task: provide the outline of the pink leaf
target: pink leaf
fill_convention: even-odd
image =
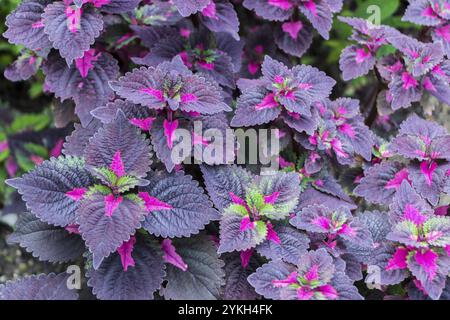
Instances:
[[[166,119],[165,119],[163,124],[164,132],[165,137],[166,137],[168,148],[171,149],[173,148],[173,144],[175,137],[175,132],[178,127],[178,120],[173,120],[175,121],[171,122]]]
[[[273,228],[272,224],[269,222],[266,223],[267,227],[267,234],[266,239],[273,242],[277,244],[281,244],[281,241],[276,232]]]
[[[91,49],[85,52],[83,57],[78,59],[75,59],[75,65],[76,67],[79,71],[82,78],[86,78],[90,70],[94,69],[94,62],[97,61],[100,56],[100,53],[96,54],[95,53],[95,49]]]
[[[71,234],[80,234],[79,227],[79,225],[77,224],[70,224],[65,227],[65,231],[66,230]]]
[[[409,174],[407,168],[405,168],[396,173],[393,179],[389,180],[385,186],[385,189],[393,189],[391,188],[397,189],[399,188],[401,184],[404,180],[408,181],[408,183],[412,183],[411,182],[409,179]]]
[[[85,188],[74,188],[73,190],[66,192],[66,196],[67,196],[70,198],[75,201],[79,201],[79,200],[83,199],[85,192],[86,194],[87,189]]]
[[[427,251],[423,252],[420,250],[417,251],[415,255],[415,259],[418,264],[423,268],[428,275],[431,280],[436,276],[437,268],[437,264],[438,254],[437,254],[430,249],[427,249]]]
[[[54,157],[56,158],[60,156],[63,147],[64,141],[63,139],[59,139],[57,140],[55,145],[50,152],[50,157]]]
[[[141,130],[146,131],[150,131],[153,122],[156,118],[154,117],[148,117],[143,119],[133,118],[129,120],[131,124],[132,124],[140,128]]]
[[[407,268],[407,257],[409,252],[410,251],[406,248],[401,247],[396,249],[396,251],[391,259],[389,260],[387,265],[385,269],[387,271]]]
[[[243,232],[247,230],[252,229],[255,227],[255,222],[252,222],[249,216],[245,216],[241,221],[240,226],[240,231]]]
[[[177,253],[174,246],[172,245],[172,241],[169,239],[164,239],[162,242],[161,247],[164,253],[163,258],[164,261],[171,264],[180,269],[185,272],[188,268],[188,265],[184,262],[181,256],[177,254]]]
[[[242,267],[245,268],[248,266],[250,260],[252,255],[253,255],[253,249],[248,249],[250,250],[241,251],[240,254],[240,258]]]
[[[426,180],[426,182],[430,187],[432,184],[432,182],[433,174],[437,167],[437,163],[433,161],[429,165],[427,161],[422,161],[421,165],[420,166],[421,171],[424,175]]]
[[[105,215],[111,217],[113,213],[119,206],[123,199],[122,196],[118,196],[117,198],[112,194],[111,194],[104,197],[105,209]]]
[[[288,286],[292,284],[297,284],[298,282],[297,280],[298,274],[295,270],[294,272],[290,273],[286,279],[273,280],[272,283],[273,286],[279,288]]]
[[[149,212],[154,211],[169,210],[173,208],[170,204],[164,202],[156,198],[149,195],[148,192],[139,192],[139,196],[144,202],[147,211]]]
[[[423,223],[427,220],[427,217],[420,213],[419,210],[412,205],[410,204],[406,204],[403,214],[403,218],[412,222],[417,225],[421,225]]]
[[[123,269],[126,272],[129,266],[135,266],[135,262],[132,256],[133,249],[136,242],[136,238],[132,235],[129,240],[123,243],[117,250],[120,256]]]
[[[255,106],[255,110],[258,110],[274,108],[278,107],[278,104],[275,99],[275,95],[273,93],[269,93],[271,94],[266,95],[260,103]]]
[[[121,177],[125,175],[124,163],[123,162],[121,157],[121,153],[120,151],[116,151],[113,157],[112,164],[111,162],[110,168],[116,175],[117,177]]]
[[[302,22],[298,21],[296,22],[286,22],[282,24],[282,30],[287,33],[289,34],[292,39],[296,40],[298,36],[298,34],[303,27],[303,26]]]
[[[267,204],[275,204],[275,203],[277,200],[279,196],[280,192],[276,191],[277,192],[274,192],[270,195],[264,196],[264,202]]]

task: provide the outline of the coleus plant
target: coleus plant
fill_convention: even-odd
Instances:
[[[353,33],[350,39],[358,43],[344,49],[340,58],[340,68],[343,73],[344,80],[350,80],[366,74],[375,67],[378,79],[388,84],[386,90],[381,90],[380,95],[382,100],[391,111],[410,107],[412,103],[420,101],[425,93],[435,97],[443,103],[448,104],[450,74],[448,68],[448,60],[445,56],[444,50],[441,42],[422,42],[401,33],[397,30],[387,26],[375,25],[364,19],[356,18],[340,17],[341,21],[346,23],[353,28]],[[382,51],[386,48],[390,48],[394,53],[387,54]],[[439,6],[438,2],[431,1]]]
[[[154,1],[122,0],[26,0],[7,18],[5,37],[12,43],[25,46],[18,59],[4,73],[10,81],[28,80],[41,69],[45,77],[44,90],[61,100],[73,100],[79,121],[61,148],[63,156],[55,153],[24,176],[6,181],[20,193],[27,206],[8,241],[21,246],[39,260],[65,264],[71,262],[84,267],[88,287],[98,299],[237,299],[336,300],[369,298],[363,279],[368,282],[374,268],[379,271],[375,284],[384,298],[443,299],[450,297],[448,197],[450,192],[449,135],[445,128],[412,114],[401,126],[398,133],[387,132],[382,140],[370,130],[378,127],[371,114],[378,109],[352,98],[353,90],[343,90],[343,85],[313,66],[307,58],[300,60],[311,45],[315,28],[324,39],[329,38],[333,19],[344,3],[338,0],[245,0],[241,3],[224,0]],[[446,1],[411,1],[404,19],[409,20],[414,10],[421,10],[426,29],[418,40],[388,26],[374,25],[360,18],[338,17],[353,28],[352,45],[343,50],[340,63],[345,81],[368,74],[374,68],[378,81],[375,92],[391,112],[420,101],[427,107],[425,92],[448,104],[449,70],[445,32],[447,13]],[[223,133],[230,128],[276,128],[282,151],[277,158],[281,170],[271,174],[259,173],[260,165],[192,164],[173,160],[172,154],[182,141],[176,129],[186,129],[193,137],[189,148],[206,148],[216,141],[204,133],[211,128]],[[0,285],[0,299],[77,299],[77,292],[66,287],[66,273],[26,277]],[[357,172],[354,191],[344,182],[349,172]],[[203,125],[197,132],[196,121]]]
[[[334,14],[341,11],[343,3],[341,0],[336,1],[320,0],[244,0],[243,5],[247,8],[255,11],[256,15],[268,20],[280,22],[273,24],[275,28],[275,41],[279,48],[288,54],[295,56],[300,57],[307,51],[312,42],[313,36],[312,32],[313,28],[325,39],[329,39],[329,34],[332,24]],[[300,19],[299,13],[303,14]]]
[[[371,202],[388,205],[403,181],[409,182],[419,194],[433,205],[437,205],[442,194],[448,191],[449,162],[450,158],[449,151],[450,136],[445,128],[429,121],[424,120],[413,114],[400,125],[399,133],[388,146],[383,147],[384,151],[380,155],[382,160],[372,167],[368,167],[355,190],[353,192]]]

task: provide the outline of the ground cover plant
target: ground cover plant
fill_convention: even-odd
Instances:
[[[35,84],[43,105],[51,105],[40,113],[12,112],[14,101],[1,108],[0,173],[4,181],[2,215],[13,209],[19,218],[6,242],[31,254],[33,258],[54,266],[44,273],[6,279],[0,283],[0,299],[115,299],[279,299],[283,300],[450,299],[450,139],[448,110],[450,102],[450,4],[449,0],[368,1],[316,0],[24,0],[6,17],[3,37],[15,48],[16,60],[5,66],[3,82]]]

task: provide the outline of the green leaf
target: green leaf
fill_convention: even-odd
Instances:
[[[394,15],[398,9],[400,5],[400,0],[388,0],[390,1],[382,0],[361,0],[354,14],[355,17],[360,17],[366,19],[373,17],[374,12],[368,11],[369,7],[374,6],[374,8],[379,8],[381,22]]]
[[[21,132],[26,130],[30,130],[39,131],[45,128],[49,125],[51,121],[50,117],[46,112],[41,114],[26,114],[17,116],[14,120],[9,129],[10,133],[16,133]]]
[[[24,149],[31,153],[32,154],[39,156],[43,158],[48,158],[48,150],[43,146],[33,143],[29,142],[24,144]]]

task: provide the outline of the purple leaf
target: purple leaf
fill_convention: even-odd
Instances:
[[[314,27],[324,39],[329,40],[329,32],[331,29],[333,16],[330,8],[325,0],[308,0],[306,1],[301,1],[299,7],[300,11],[304,14]]]
[[[177,146],[179,144],[183,142],[181,138],[177,137],[176,132],[174,132],[174,139],[172,139],[172,150],[169,146],[168,140],[166,134],[165,136],[164,124],[167,120],[159,116],[153,123],[150,132],[152,145],[158,159],[164,164],[167,171],[172,172],[176,165],[179,165],[185,159],[180,159],[181,162],[175,164],[172,156],[176,156],[176,154],[172,152]],[[178,122],[178,129],[185,129],[190,131],[190,125],[187,121],[183,120]]]
[[[273,285],[273,280],[282,280],[287,278],[295,268],[291,265],[285,263],[281,261],[272,261],[268,263],[257,269],[255,273],[251,274],[248,278],[248,282],[254,287],[256,292],[261,295],[268,299],[280,299],[280,289]]]
[[[374,250],[368,263],[370,265],[374,265],[380,267],[380,285],[392,285],[397,284],[403,281],[408,275],[407,269],[396,269],[386,270],[387,267],[390,260],[393,256],[396,250],[394,246],[387,244],[382,244]]]
[[[115,253],[105,259],[97,270],[91,269],[87,275],[89,277],[88,284],[92,288],[93,292],[99,299],[106,300],[152,300],[154,297],[154,292],[159,289],[165,275],[165,268],[161,252],[154,241],[138,237],[137,242],[131,254],[136,264],[124,271],[121,262],[119,253]]]
[[[66,136],[66,141],[63,146],[64,148],[62,152],[65,155],[70,155],[76,157],[83,157],[85,149],[89,142],[89,139],[94,136],[100,126],[101,125],[99,121],[93,120],[85,127],[75,122],[74,129],[70,136]]]
[[[4,76],[9,80],[14,82],[23,80],[27,80],[34,75],[35,75],[38,70],[42,60],[32,55],[28,56],[24,55],[18,58],[9,66],[5,69]]]
[[[404,219],[405,214],[410,210],[418,211],[421,215],[429,216],[433,214],[433,212],[429,204],[419,196],[416,192],[410,185],[410,184],[404,181],[399,188],[396,193],[390,206],[390,213],[391,221],[394,223],[398,222]]]
[[[210,30],[214,32],[223,32],[228,33],[233,36],[234,39],[239,40],[239,22],[237,14],[232,4],[226,0],[211,0],[207,6],[201,11],[200,19],[206,27]]]
[[[79,202],[75,201],[66,195],[66,193],[76,188],[88,187],[93,183],[93,179],[86,169],[84,160],[70,156],[53,159],[44,162],[32,171],[18,178],[7,180],[7,183],[18,190],[26,204],[28,209],[39,218],[46,222],[63,227],[69,224],[75,223],[76,213],[79,207]]]
[[[181,172],[170,174],[160,172],[151,174],[148,178],[151,184],[139,190],[146,192],[151,196],[169,205],[171,208],[160,210],[150,210],[147,215],[143,224],[144,229],[157,236],[168,237],[186,237],[199,232],[207,224],[211,221],[219,218],[218,212],[212,208],[212,204],[208,197],[198,185],[198,183],[189,176]]]
[[[446,254],[439,257],[436,253],[429,249],[430,250],[424,252],[418,251],[408,257],[408,268],[411,272],[419,281],[429,296],[433,299],[438,300],[445,286],[450,264],[450,259]]]
[[[363,47],[353,45],[348,47],[343,50],[339,61],[340,69],[343,74],[342,76],[345,82],[359,77],[368,74],[369,71],[373,69],[376,61],[375,57]]]
[[[91,166],[99,168],[104,167],[108,168],[111,164],[114,156],[119,150],[124,165],[125,171],[127,175],[132,175],[139,178],[143,178],[150,169],[151,159],[151,148],[148,141],[145,136],[140,134],[134,125],[129,122],[122,111],[118,111],[114,122],[106,124],[92,137],[85,151],[86,163]]]
[[[54,48],[59,50],[60,56],[64,58],[69,66],[75,59],[83,57],[84,52],[88,50],[103,29],[103,23],[102,16],[93,9],[89,7],[83,7],[83,9],[74,8],[70,6],[66,7],[63,2],[55,2],[47,6],[42,16],[45,32],[48,36]]]
[[[8,243],[17,243],[41,261],[62,262],[72,261],[82,256],[85,250],[84,243],[79,235],[70,233],[66,230],[62,228],[53,226],[41,221],[32,214],[28,213],[21,214],[14,233],[8,239]]]
[[[436,168],[431,171],[427,171],[430,169],[424,169],[424,165],[426,167],[429,165],[423,161],[421,165],[413,164],[408,167],[408,171],[410,172],[410,177],[414,188],[420,195],[426,199],[434,206],[438,204],[443,187],[446,179],[446,166],[436,166]],[[434,168],[433,163],[430,167]]]
[[[280,27],[275,30],[275,42],[280,49],[286,53],[297,57],[301,57],[308,50],[312,43],[313,35],[311,26],[309,24],[305,24],[300,21],[295,22],[284,22]]]
[[[236,111],[232,120],[231,121],[231,126],[237,127],[244,126],[252,126],[267,123],[277,118],[280,114],[279,104],[273,99],[273,94],[271,94],[266,89],[260,88],[253,89],[255,90],[245,92],[238,98]]]
[[[359,185],[353,190],[354,194],[364,197],[367,201],[382,204],[389,204],[391,201],[396,191],[404,180],[409,181],[409,171],[403,167],[403,165],[397,162],[386,161],[369,168],[365,171],[365,176],[360,181]]]
[[[241,260],[238,253],[234,253],[232,254],[228,254],[222,257],[225,263],[224,271],[226,275],[225,280],[225,285],[223,291],[223,298],[227,300],[254,300],[260,297],[259,296],[248,282],[247,277],[254,272],[255,272],[258,265],[255,259],[250,259],[249,264],[245,267],[242,266]]]
[[[3,35],[10,43],[18,45],[23,45],[29,49],[37,52],[42,56],[46,56],[50,50],[52,45],[48,37],[44,32],[44,24],[40,15],[44,12],[45,7],[53,1],[49,0],[29,0],[21,2],[19,6],[6,18],[6,25],[8,29]]]
[[[255,247],[263,242],[267,238],[268,232],[266,222],[261,222],[261,228],[253,224],[251,226],[243,228],[243,222],[245,218],[236,214],[229,213],[225,213],[221,219],[220,224],[220,244],[217,252],[220,254],[227,252],[238,251],[244,251]]]
[[[6,284],[0,286],[0,300],[78,300],[78,295],[74,290],[68,289],[67,283],[69,275],[66,273],[61,273],[57,275],[53,273],[46,275],[42,274],[29,276],[13,281],[6,282]]]
[[[272,202],[266,202],[272,204],[273,209],[264,212],[264,216],[274,220],[279,220],[283,219],[293,212],[298,203],[298,197],[300,193],[300,179],[298,173],[293,172],[287,173],[280,172],[276,174],[260,176],[256,178],[256,183],[258,191],[265,196],[276,194],[276,199]]]
[[[232,166],[200,166],[205,183],[206,189],[216,208],[222,211],[232,203],[232,200],[230,196],[230,192],[243,199],[245,196],[246,189],[249,185],[252,179],[252,175],[243,168],[234,165]]]
[[[178,10],[180,14],[184,17],[190,16],[190,15],[202,10],[206,7],[211,0],[173,0],[173,2],[175,6]]]
[[[50,55],[49,59],[43,64],[43,71],[46,76],[45,83],[49,90],[55,93],[55,96],[63,100],[71,98],[76,102],[76,112],[84,126],[88,125],[92,118],[91,111],[97,107],[102,106],[108,102],[115,95],[108,85],[108,81],[116,79],[119,74],[119,69],[117,61],[108,53],[102,52],[97,56],[97,60],[93,63],[93,67],[88,72],[84,78],[74,64],[70,67],[55,53]]]
[[[111,254],[134,234],[135,230],[141,227],[141,223],[144,219],[146,214],[143,204],[134,199],[129,198],[129,196],[124,196],[111,216],[105,214],[105,195],[96,193],[83,200],[78,213],[77,223],[80,225],[79,229],[86,244],[93,256],[93,261],[94,269],[98,269],[104,258]]]
[[[433,1],[425,0],[418,0],[414,1],[411,1],[406,9],[404,16],[402,18],[403,21],[408,21],[417,24],[429,26],[435,26],[441,23],[439,16],[435,13],[432,5]]]
[[[288,19],[292,14],[294,6],[290,0],[270,0],[266,1],[256,0],[244,0],[243,4],[247,9],[255,11],[256,15],[263,17],[265,19],[273,21],[283,21]]]
[[[174,241],[174,245],[178,253],[189,267],[184,271],[171,265],[167,265],[167,276],[166,278],[168,282],[161,292],[166,299],[177,300],[215,300],[220,298],[221,288],[224,283],[225,274],[223,270],[224,265],[223,261],[218,258],[214,243],[204,235]]]
[[[278,226],[277,225],[273,228],[278,235],[280,240],[280,244],[266,240],[255,249],[259,252],[258,253],[267,258],[273,260],[278,260],[280,259],[286,262],[295,264],[308,249],[310,240],[305,234],[291,227],[282,225]]]

